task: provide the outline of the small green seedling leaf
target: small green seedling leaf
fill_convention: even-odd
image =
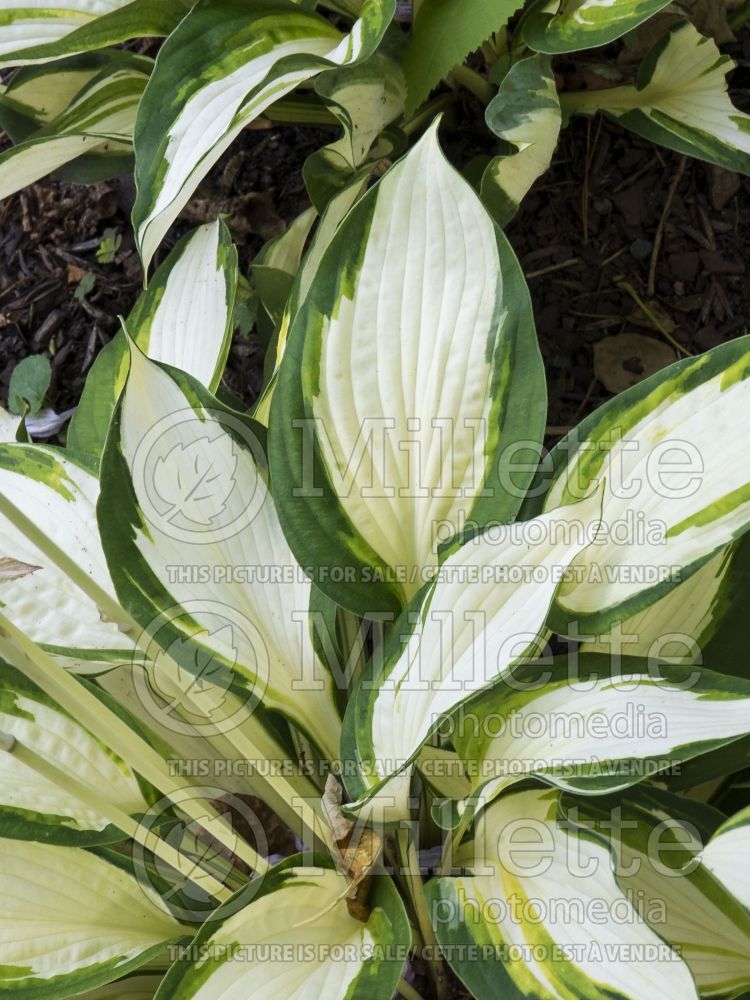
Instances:
[[[20,416],[35,414],[40,410],[51,381],[51,370],[49,360],[41,354],[23,359],[14,369],[10,379],[8,407],[11,412]]]
[[[100,244],[96,252],[96,257],[99,263],[105,264],[109,264],[113,262],[122,244],[122,236],[116,229],[110,228],[105,228]]]
[[[90,272],[86,272],[78,283],[74,293],[74,298],[79,301],[83,300],[93,289],[96,283],[96,276]]]

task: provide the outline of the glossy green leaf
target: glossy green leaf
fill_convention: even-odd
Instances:
[[[408,92],[406,111],[410,116],[445,76],[494,33],[500,31],[522,4],[519,0],[474,0],[469,6],[458,0],[423,0],[418,11],[404,63]]]

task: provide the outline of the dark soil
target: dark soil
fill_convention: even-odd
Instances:
[[[613,387],[637,380],[680,356],[699,353],[746,332],[749,301],[746,270],[750,255],[750,181],[653,146],[603,118],[574,120],[562,136],[552,168],[535,186],[507,232],[527,276],[548,377],[550,408],[548,432],[552,440],[613,394]],[[52,361],[54,376],[48,403],[59,411],[75,405],[96,352],[112,337],[140,291],[141,276],[128,217],[135,191],[131,177],[84,188],[51,180],[39,183],[0,204],[0,399],[5,399],[12,367],[26,355],[45,352]],[[226,212],[245,274],[259,248],[309,204],[300,173],[306,156],[336,134],[326,130],[280,126],[247,130],[199,188],[159,253],[163,256],[186,229]],[[263,347],[254,336],[235,338],[225,379],[226,387],[250,404],[261,387]],[[471,97],[453,118],[455,132],[447,132],[449,158],[462,167],[478,154],[491,153],[478,104]],[[113,263],[99,263],[96,253],[105,229],[116,229],[124,239]],[[741,68],[733,75],[733,100],[743,110],[750,108],[750,71]],[[750,48],[750,35],[729,49],[739,63]],[[86,273],[95,276],[94,287],[84,296],[78,285]],[[595,361],[595,345],[603,340],[608,351]]]

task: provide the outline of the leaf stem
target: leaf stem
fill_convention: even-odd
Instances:
[[[625,112],[642,106],[644,102],[642,93],[632,86],[626,85],[595,90],[562,91],[559,95],[561,107],[564,117],[579,114],[592,115],[600,111]]]
[[[423,941],[425,954],[431,971],[437,999],[444,1000],[447,996],[447,978],[444,961],[442,957],[436,935],[432,924],[423,889],[423,882],[419,866],[415,843],[411,830],[403,829],[396,832],[396,843],[405,878],[405,885]]]
[[[398,991],[405,1000],[424,1000],[416,989],[403,978],[400,978],[398,985]]]
[[[30,747],[15,740],[10,748],[2,747],[20,762],[106,819],[119,829],[126,836],[138,843],[220,902],[224,902],[232,896],[231,891],[198,864],[153,833],[148,833],[140,823],[71,775],[44,758]]]
[[[419,130],[425,124],[432,122],[436,115],[451,106],[455,98],[453,93],[442,94],[422,105],[415,115],[404,123],[400,128],[406,136],[410,136]]]
[[[270,867],[267,861],[237,835],[226,821],[213,807],[207,797],[198,802],[192,795],[180,794],[196,791],[188,782],[171,773],[165,759],[42,649],[15,626],[0,611],[0,654],[38,686],[105,745],[109,747],[167,797],[177,801],[177,806],[192,819],[202,825],[217,841],[260,874]]]
[[[441,859],[439,872],[441,877],[449,876],[453,867],[453,857],[456,849],[464,835],[470,826],[474,816],[474,810],[468,803],[466,809],[457,827],[453,830],[446,831],[446,837],[443,848]]]
[[[495,88],[480,74],[468,66],[464,65],[458,65],[451,70],[449,75],[456,83],[468,90],[485,105],[489,104],[496,94]]]

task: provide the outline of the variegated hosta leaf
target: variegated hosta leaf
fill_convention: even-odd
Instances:
[[[171,942],[182,940],[188,931],[174,919],[155,892],[113,861],[77,848],[1,839],[0,844],[0,894],[4,902],[0,914],[0,996],[51,998],[74,996],[114,980],[154,959]]]
[[[615,876],[621,889],[653,931],[675,948],[692,972],[701,996],[733,996],[750,986],[750,914],[729,894],[743,884],[746,855],[733,854],[728,893],[716,878],[709,861],[712,840],[701,854],[700,845],[709,838],[721,814],[700,804],[643,786],[626,797],[580,800],[564,795],[561,809],[567,823],[601,839],[610,848]]]
[[[524,41],[536,51],[553,55],[561,53],[599,47],[615,40],[633,29],[670,4],[670,0],[538,0],[524,19],[522,28]]]
[[[231,341],[233,308],[237,282],[237,253],[226,224],[218,219],[213,223],[198,227],[179,241],[149,283],[146,291],[137,301],[126,322],[127,330],[141,349],[153,360],[179,367],[213,392],[219,387]]]
[[[536,180],[549,168],[557,143],[561,122],[561,114],[556,83],[549,58],[537,55],[516,62],[503,80],[498,93],[486,110],[486,120],[489,128],[502,139],[515,147],[515,153],[494,158],[486,168],[481,187],[482,198],[499,225],[506,225],[515,214],[522,200]]]
[[[289,290],[269,354],[273,363],[267,383],[253,411],[253,418],[268,427],[271,400],[277,383],[279,367],[285,351],[292,319],[303,301],[321,261],[343,218],[365,191],[370,171],[366,169],[357,174],[352,182],[332,198],[321,217],[308,250],[295,269],[295,276],[290,275]],[[258,269],[254,268],[255,275],[258,282]]]
[[[4,408],[0,407],[0,443],[8,443],[15,442],[17,433],[21,422],[21,418],[8,412]]]
[[[750,117],[734,106],[728,94],[726,76],[736,65],[730,58],[721,54],[713,39],[702,36],[692,24],[685,22],[670,32],[641,65],[636,86],[625,86],[593,92],[578,93],[562,100],[563,109],[569,113],[604,111],[626,127],[649,140],[677,151],[750,176]]]
[[[437,937],[449,963],[477,1000],[495,1000],[500,996],[532,997],[536,1000],[560,1000],[571,997],[593,1000],[639,1000],[657,996],[666,1000],[697,1000],[698,994],[688,966],[645,922],[614,879],[608,847],[557,822],[559,792],[532,790],[504,796],[482,814],[475,841],[460,851],[457,863],[467,872],[458,878],[437,878],[426,885],[426,895]]]
[[[225,222],[219,220],[193,230],[180,240],[156,272],[125,322],[126,329],[144,353],[153,359],[182,369],[213,391],[217,389],[223,372],[231,338],[233,307],[237,283],[237,255]],[[124,335],[118,335],[99,356],[87,378],[82,398],[69,428],[68,445],[86,454],[101,455],[114,407],[126,381],[128,348]]]
[[[135,123],[136,111],[149,75],[140,69],[118,69],[105,70],[89,82],[61,114],[26,140],[0,154],[0,199],[5,198],[85,153],[121,152],[124,144],[131,143]]]
[[[169,34],[186,12],[182,0],[114,0],[0,0],[0,67],[44,62],[93,49],[97,49],[140,36],[160,36]]]
[[[372,168],[377,161],[393,154],[394,142],[380,134],[403,113],[406,96],[406,85],[400,65],[388,55],[378,51],[362,63],[326,72],[317,78],[315,88],[343,127],[344,133],[342,138],[310,155],[305,163],[303,173],[310,198],[321,214],[334,196],[350,183],[359,170],[370,160]]]
[[[16,144],[32,139],[37,132],[64,113],[83,88],[102,72],[120,69],[141,71],[148,75],[153,67],[153,60],[121,49],[109,49],[99,52],[90,52],[44,64],[26,66],[16,71],[0,97],[0,126]],[[93,183],[131,172],[133,168],[132,141],[122,142],[112,141],[92,152],[86,152],[55,170],[52,176],[77,183]]]
[[[458,754],[454,751],[426,745],[422,750],[416,762],[417,767],[422,777],[436,797],[460,800],[469,796],[471,792],[471,783],[466,776],[463,763]]]
[[[390,877],[376,872],[369,902],[370,914],[365,923],[350,916],[345,897],[351,884],[323,858],[318,867],[303,867],[303,857],[297,854],[274,867],[257,882],[248,905],[241,909],[242,891],[212,916],[168,973],[154,1000],[225,1000],[248,995],[257,1000],[306,1000],[311,996],[334,1000],[371,1000],[393,996],[412,939],[407,915]],[[276,961],[275,952],[284,957]]]
[[[533,656],[555,592],[568,564],[592,536],[600,506],[597,495],[578,505],[566,507],[526,523],[502,527],[498,534],[489,529],[464,545],[443,563],[438,579],[414,603],[395,628],[391,648],[386,650],[382,671],[373,663],[373,677],[365,677],[348,705],[342,754],[359,762],[360,776],[344,775],[352,797],[365,801],[410,762],[444,717],[469,698],[506,675],[512,665]]]
[[[367,0],[349,36],[343,36],[327,20],[287,0],[255,0],[250,7],[227,0],[199,0],[162,47],[152,86],[145,90],[136,130],[136,178],[139,192],[132,216],[145,268],[159,243],[199,182],[243,128],[272,103],[323,69],[356,62],[373,53],[395,10],[395,0]]]
[[[472,776],[475,795],[484,803],[508,786],[533,774],[559,787],[594,795],[629,787],[663,770],[750,733],[750,681],[742,681],[703,669],[621,657],[614,664],[608,655],[581,654],[573,676],[568,656],[547,664],[522,665],[483,698],[455,714],[452,739]]]
[[[625,621],[616,623],[613,629],[602,635],[593,635],[581,645],[581,652],[597,652],[617,656],[638,656],[678,663],[711,663],[712,667],[724,673],[736,673],[731,663],[714,658],[706,659],[704,652],[738,597],[740,581],[744,576],[734,557],[738,546],[747,544],[750,540],[746,537],[722,549],[691,576],[653,604]]]
[[[642,611],[686,579],[713,555],[742,534],[750,523],[750,457],[734,448],[735,428],[743,420],[750,402],[750,338],[744,337],[696,358],[679,362],[611,400],[580,425],[553,451],[554,479],[544,504],[548,510],[590,491],[594,483],[604,483],[603,531],[599,540],[576,559],[568,580],[562,584],[549,625],[561,633],[576,628],[576,636],[602,634],[612,625]]]
[[[92,52],[55,61],[51,64],[42,64],[23,67],[15,72],[0,96],[0,124],[16,143],[26,138],[34,130],[48,124],[65,111],[82,89],[104,70],[118,68],[140,68],[148,74],[154,64],[151,59],[118,49],[112,49],[101,52]]]
[[[702,851],[701,858],[703,864],[729,891],[745,907],[750,910],[750,867],[747,863],[750,853],[750,807],[730,819],[720,827]],[[748,960],[747,979],[746,985],[750,985],[750,960]]]
[[[472,527],[513,519],[529,477],[523,473],[508,474],[511,457],[541,439],[545,404],[543,374],[526,290],[515,257],[473,190],[444,160],[434,127],[347,215],[325,253],[293,322],[269,423],[272,471],[282,524],[298,559],[316,570],[316,582],[331,598],[359,613],[393,609],[409,601],[438,568],[438,544]],[[328,571],[331,566],[347,569],[343,579]]]
[[[304,248],[312,228],[317,220],[318,214],[313,206],[303,212],[292,222],[284,233],[268,242],[257,255],[252,264],[252,271],[258,296],[264,309],[273,325],[277,327],[281,321],[294,280],[299,270]]]
[[[141,815],[147,810],[148,804],[131,769],[23,676],[5,663],[0,663],[0,732],[11,736],[59,769],[100,794],[128,815]],[[124,836],[103,817],[71,798],[69,794],[19,761],[12,752],[0,752],[0,831],[4,837],[45,841],[53,843],[85,845],[123,840]]]
[[[65,666],[80,672],[96,672],[116,662],[127,661],[133,654],[134,644],[113,621],[106,620],[94,603],[27,538],[0,515],[2,555],[38,568],[22,577],[0,584],[0,596],[5,614],[34,641],[61,658]],[[0,492],[27,516],[54,543],[75,558],[81,568],[100,586],[110,593],[114,593],[95,523],[98,486],[96,478],[74,459],[74,455],[41,445],[3,444],[0,448]]]
[[[120,601],[154,640],[154,657],[161,648],[191,673],[206,674],[213,683],[238,683],[268,708],[283,712],[312,737],[323,751],[335,757],[340,721],[334,702],[331,678],[314,652],[308,615],[311,584],[287,546],[266,482],[261,427],[223,406],[196,381],[174,369],[160,368],[131,344],[129,376],[116,413],[102,461],[99,520],[102,542]]]

